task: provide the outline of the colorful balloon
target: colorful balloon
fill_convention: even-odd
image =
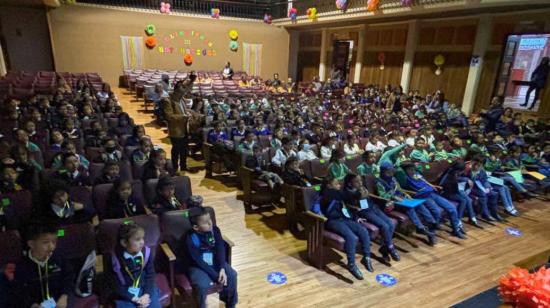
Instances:
[[[378,10],[380,0],[368,0],[367,5],[367,11],[372,12]]]
[[[170,14],[171,12],[171,7],[170,3],[166,2],[161,2],[160,5],[160,12],[164,14]]]
[[[288,16],[291,20],[291,21],[295,22],[297,19],[298,14],[298,10],[297,9],[293,7],[294,8],[291,8],[288,12]]]
[[[155,34],[156,30],[156,29],[155,25],[151,24],[148,24],[145,29],[146,34],[149,36],[151,36]]]
[[[148,37],[145,41],[145,44],[147,48],[151,49],[155,47],[157,43],[157,42],[156,38],[151,36],[152,37]]]
[[[435,56],[433,62],[435,65],[439,67],[445,64],[445,57],[441,54],[439,54]]]
[[[193,62],[193,58],[191,54],[185,54],[184,57],[184,63],[188,66],[190,66]]]
[[[411,6],[413,4],[413,0],[401,0],[401,5],[404,6]]]
[[[237,40],[239,35],[238,34],[237,30],[230,30],[229,32],[229,36],[231,40]]]
[[[237,41],[230,41],[229,45],[229,49],[232,51],[237,51],[239,46]]]
[[[347,8],[347,0],[336,0],[335,4],[336,4],[337,9],[345,11]]]
[[[272,15],[266,13],[264,16],[264,19],[263,19],[266,24],[271,24],[272,22]]]
[[[220,15],[220,9],[216,8],[212,8],[211,11],[211,17],[217,19],[219,19]]]
[[[317,10],[314,6],[313,8],[308,8],[308,11],[307,9],[306,14],[310,20],[315,20],[317,17]]]

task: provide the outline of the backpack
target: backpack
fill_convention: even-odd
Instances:
[[[125,286],[126,282],[124,279],[121,269],[121,265],[119,260],[117,256],[113,253],[111,256],[112,266],[115,273],[121,284]],[[144,256],[143,268],[145,268],[148,261],[150,257],[151,251],[149,247],[145,245],[145,249]]]
[[[87,297],[92,295],[93,289],[93,281],[96,274],[96,267],[95,269],[96,261],[96,251],[92,250],[85,260],[83,265],[79,273],[76,281],[75,290],[75,294],[80,297]]]

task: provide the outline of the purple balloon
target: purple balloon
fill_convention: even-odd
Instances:
[[[413,0],[401,0],[401,5],[404,6],[411,6],[413,4]]]

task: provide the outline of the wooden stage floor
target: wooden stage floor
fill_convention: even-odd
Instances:
[[[236,179],[205,179],[203,169],[197,173],[186,173],[191,178],[193,193],[204,196],[205,204],[215,209],[218,223],[223,233],[235,242],[233,264],[238,272],[239,307],[448,307],[496,285],[500,276],[515,264],[531,256],[540,254],[550,248],[550,202],[528,201],[517,205],[522,214],[520,218],[509,217],[507,222],[489,226],[482,230],[467,225],[468,240],[460,240],[450,237],[448,233],[441,231],[436,247],[430,247],[424,243],[423,237],[402,237],[395,240],[403,259],[389,267],[374,260],[375,274],[370,274],[361,266],[366,280],[356,281],[344,267],[345,257],[342,253],[331,253],[332,259],[325,271],[319,271],[305,262],[306,241],[297,239],[287,230],[284,209],[267,210],[252,214],[245,214],[243,203],[237,199],[241,193],[235,186]],[[152,123],[152,114],[143,112],[143,101],[137,102],[122,89],[115,89],[124,109],[140,124],[144,124],[154,143],[160,145],[169,152],[170,146],[166,132]],[[399,283],[390,287],[383,287],[376,282],[374,275],[387,272],[397,278]],[[289,280],[283,285],[272,285],[266,281],[267,274],[274,271],[283,272]],[[505,232],[506,227],[519,228],[524,234],[520,237],[510,237]],[[214,295],[208,298],[209,307],[223,306]],[[190,161],[190,167],[202,166],[202,162]],[[377,255],[378,245],[373,244],[372,251]]]

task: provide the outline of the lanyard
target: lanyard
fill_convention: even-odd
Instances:
[[[39,277],[40,284],[41,294],[43,300],[49,300],[51,297],[49,292],[48,275],[48,264],[46,261],[45,266],[45,280],[46,278],[45,289],[43,285],[42,270],[39,264],[37,264]],[[46,295],[46,297],[43,296]]]
[[[124,266],[125,270],[128,274],[130,278],[133,282],[133,284],[132,284],[134,288],[138,288],[139,287],[139,283],[144,269],[145,263],[144,265],[144,260],[143,256],[140,257],[141,261],[141,269],[137,279],[135,278],[126,265]],[[134,262],[134,259],[132,259],[132,262]]]

